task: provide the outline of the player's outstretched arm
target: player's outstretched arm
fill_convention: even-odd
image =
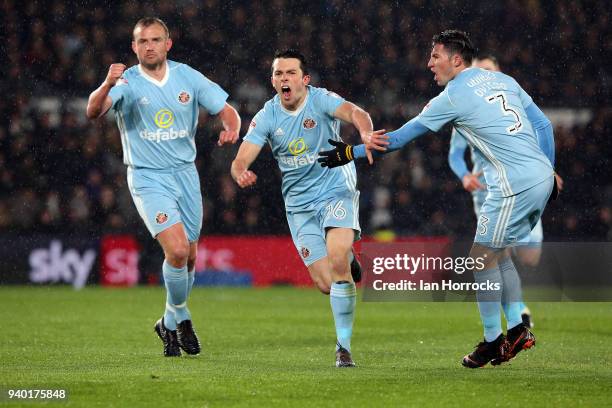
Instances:
[[[262,148],[262,146],[247,141],[243,141],[235,158],[231,165],[231,176],[242,189],[255,184],[257,180],[257,175],[249,169],[250,166],[258,156]]]
[[[106,77],[103,83],[94,91],[90,94],[86,111],[86,115],[88,119],[96,119],[103,115],[109,110],[112,105],[112,99],[108,96],[111,89],[121,77],[126,68],[125,64],[117,63],[110,66]]]
[[[222,123],[224,130],[220,132],[219,138],[217,144],[221,146],[226,143],[236,144],[239,136],[239,132],[241,124],[241,120],[239,115],[235,108],[230,105],[226,103],[223,109],[219,113],[218,115]]]
[[[335,149],[328,151],[320,152],[320,157],[318,160],[323,167],[335,167],[346,164],[354,159],[367,157],[366,152],[365,145],[361,144],[356,146],[351,146],[344,143],[330,140],[330,144],[334,145]],[[420,123],[416,117],[397,130],[386,134],[389,138],[389,143],[385,151],[374,151],[372,155],[376,157],[399,149],[411,141],[427,133],[429,129]]]
[[[385,151],[388,144],[388,137],[384,134],[386,130],[373,131],[373,124],[370,116],[365,110],[350,102],[344,102],[335,110],[334,117],[354,125],[360,133],[361,140],[365,147],[366,151],[366,156],[370,164],[373,164],[372,150]]]

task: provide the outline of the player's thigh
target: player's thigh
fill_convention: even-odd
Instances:
[[[196,242],[199,238],[202,226],[203,212],[203,204],[199,176],[195,166],[190,166],[175,175],[175,180],[180,191],[180,197],[178,201],[179,210],[181,214],[181,218],[188,236],[189,242]]]
[[[155,174],[148,171],[133,170],[129,167],[127,177],[129,190],[136,208],[153,238],[157,237],[160,233],[178,223],[182,222],[181,215],[178,206],[176,192],[170,187],[173,185],[171,175],[161,173]]]
[[[348,254],[351,250],[355,237],[356,231],[350,228],[345,228],[335,227],[333,228],[328,228],[326,232],[326,246],[329,257],[341,256],[346,257],[348,263]]]
[[[300,212],[287,212],[286,215],[293,242],[300,256],[307,267],[322,259],[327,257],[327,253],[324,236],[316,216],[316,212],[310,211],[302,211]]]

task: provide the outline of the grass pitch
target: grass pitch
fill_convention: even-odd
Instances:
[[[253,289],[194,289],[189,304],[202,342],[203,353],[197,357],[163,358],[161,344],[153,332],[153,323],[161,315],[165,296],[162,288],[113,289],[90,288],[77,292],[65,287],[1,287],[0,298],[0,388],[66,389],[68,401],[32,402],[30,406],[49,404],[57,406],[197,407],[216,406],[418,406],[422,407],[467,406],[610,406],[612,402],[612,303],[530,303],[536,325],[537,347],[519,354],[511,364],[474,370],[461,367],[460,360],[482,336],[476,305],[469,303],[358,303],[353,342],[353,355],[358,367],[354,369],[334,368],[334,331],[328,299],[314,290],[289,288]],[[0,403],[9,406],[28,406],[1,396]]]

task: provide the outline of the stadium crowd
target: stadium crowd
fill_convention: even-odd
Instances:
[[[155,7],[124,0],[111,8],[93,1],[24,2],[1,0],[0,23],[4,30],[0,60],[6,69],[0,83],[4,98],[0,99],[0,228],[4,231],[87,231],[95,234],[143,229],[127,189],[119,134],[113,120],[85,121],[83,99],[102,81],[111,62],[135,63],[130,46],[133,23],[153,11],[168,23],[175,44],[168,57],[191,64],[230,92],[230,99],[243,117],[243,135],[253,115],[273,93],[269,81],[271,57],[275,49],[296,46],[309,58],[314,84],[330,89],[368,109],[377,128],[396,129],[415,114],[438,91],[426,66],[431,35],[447,27],[465,29],[480,49],[497,53],[503,70],[514,76],[541,107],[587,108],[593,113],[588,123],[556,127],[557,169],[566,182],[561,200],[549,206],[543,218],[546,240],[612,240],[612,179],[607,165],[612,153],[612,109],[610,105],[610,72],[604,60],[612,45],[612,37],[605,2],[589,1],[564,3],[530,0],[515,0],[504,4],[478,0],[466,8],[461,1],[442,0],[433,5],[421,0],[385,3],[371,0],[353,1],[272,1],[265,8],[256,2],[189,1],[157,2]],[[385,157],[369,169],[367,163],[359,164],[362,226],[367,233],[388,229],[397,234],[451,235],[471,238],[475,224],[470,197],[447,166],[449,130],[444,134],[419,140],[409,148]],[[265,182],[241,192],[229,175],[229,164],[238,148],[217,148],[212,122],[202,113],[197,140],[199,168],[205,200],[204,234],[265,234],[288,233],[279,183]],[[280,179],[272,154],[262,154],[253,168],[261,179]],[[346,130],[344,135],[355,144],[358,139]]]

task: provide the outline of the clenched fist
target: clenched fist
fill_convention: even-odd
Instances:
[[[123,74],[126,68],[126,65],[119,63],[115,63],[110,66],[108,72],[107,76],[105,80],[105,83],[110,86],[114,86],[118,80]]]
[[[257,180],[257,177],[255,173],[250,170],[245,170],[247,171],[242,172],[236,179],[237,184],[242,188],[245,188],[251,186],[255,184]]]
[[[229,131],[225,130],[220,132],[219,138],[216,145],[221,146],[226,143],[235,144],[237,141],[239,136],[238,132],[234,131]]]

